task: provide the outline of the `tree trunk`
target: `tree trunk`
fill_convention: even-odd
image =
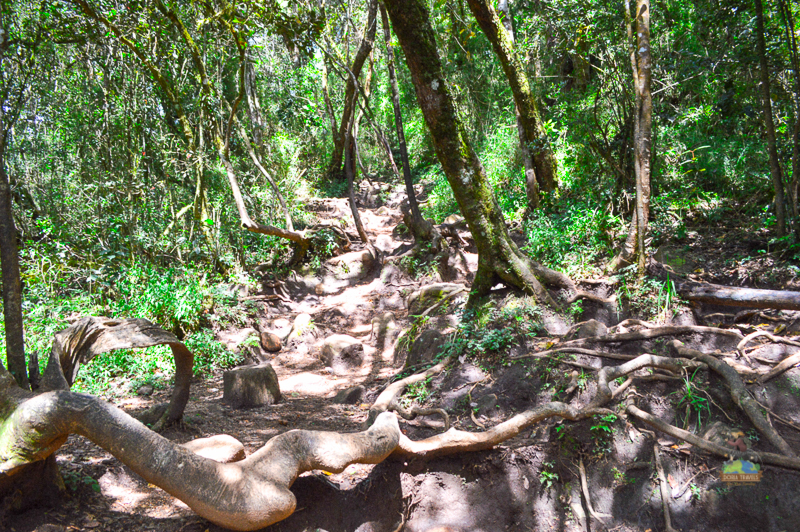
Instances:
[[[612,261],[608,268],[615,270],[633,259],[633,255],[637,254],[639,273],[643,273],[646,265],[645,244],[649,214],[651,165],[652,123],[651,70],[652,66],[650,40],[650,0],[637,0],[635,20],[636,24],[635,41],[633,37],[633,21],[629,11],[629,5],[626,0],[626,19],[628,19],[628,37],[631,48],[631,61],[633,73],[635,93],[634,120],[634,169],[636,180],[636,198],[635,213],[632,219],[628,236],[622,250]]]
[[[648,265],[648,272],[653,276],[665,282],[672,282],[677,293],[683,298],[692,301],[716,305],[752,308],[761,308],[792,310],[800,310],[800,292],[796,291],[758,289],[751,288],[725,286],[708,283],[697,282],[684,278],[667,268],[662,264],[651,260]]]
[[[335,178],[342,175],[343,151],[346,147],[345,137],[355,111],[355,101],[353,97],[356,92],[356,85],[354,80],[349,77],[346,83],[344,104],[338,134],[334,136],[334,148],[329,169],[329,175]],[[372,49],[376,31],[377,0],[370,0],[366,26],[361,44],[355,56],[350,70],[357,80],[360,75],[362,68]],[[341,140],[341,144],[337,143],[337,139]]]
[[[518,118],[524,133],[524,144],[531,152],[536,177],[540,189],[549,192],[557,188],[556,173],[556,162],[545,131],[542,124],[538,107],[530,88],[523,64],[516,55],[512,34],[507,31],[497,13],[488,0],[468,0],[469,7],[498,57],[509,82],[518,112]],[[510,25],[510,17],[506,14],[506,19]],[[531,187],[527,188],[532,193]]]
[[[757,53],[759,57],[763,113],[767,137],[770,169],[775,195],[775,206],[776,228],[778,236],[784,236],[786,232],[785,208],[781,167],[778,157],[776,138],[771,105],[769,70],[765,47],[763,9],[761,0],[755,0]]]
[[[522,120],[519,106],[515,103],[515,116],[519,141],[525,176],[525,185],[527,201],[527,212],[531,213],[539,208],[541,199],[537,179],[536,169],[528,140]],[[509,4],[507,0],[500,0],[497,5],[497,11],[501,17],[503,26],[512,44],[515,39],[512,16],[511,17]]]
[[[289,231],[294,231],[291,214],[283,196],[279,188],[268,172],[261,163],[251,144],[246,131],[243,125],[238,119],[234,118],[239,130],[240,135],[247,151],[251,159],[260,172],[268,182],[278,200],[284,215],[286,227]],[[254,131],[256,130],[254,125]]]
[[[29,384],[26,368],[23,329],[23,319],[21,301],[21,285],[17,244],[16,230],[13,217],[12,204],[12,199],[8,177],[5,170],[5,139],[0,139],[0,260],[2,264],[2,272],[3,302],[7,360],[9,370],[20,387],[28,390]],[[4,124],[0,123],[0,131],[4,131]]]
[[[410,228],[417,242],[428,241],[432,239],[433,226],[424,219],[420,211],[413,185],[413,180],[410,169],[410,164],[405,136],[400,103],[400,96],[394,64],[394,52],[391,45],[391,30],[385,6],[382,2],[380,7],[387,57],[387,67],[392,96],[392,101],[397,135],[403,172],[403,177],[407,193],[411,218],[411,224]]]
[[[537,276],[547,283],[568,284],[569,280],[561,274],[540,266],[521,253],[510,237],[501,211],[496,201],[484,169],[468,140],[456,111],[448,82],[444,77],[436,46],[435,36],[425,2],[421,0],[387,0],[385,3],[395,32],[405,53],[406,60],[415,86],[418,101],[433,141],[435,151],[454,194],[455,198],[475,240],[479,255],[479,266],[473,286],[472,296],[479,296],[489,291],[498,280],[534,295],[543,303],[554,304]]]
[[[792,134],[792,177],[788,191],[790,203],[792,222],[796,240],[800,241],[800,214],[798,210],[798,190],[800,186],[800,58],[795,31],[794,17],[785,0],[779,0],[779,7],[783,15],[786,38],[786,43],[790,56],[792,68],[793,84],[794,124]]]
[[[347,130],[345,137],[345,172],[347,180],[348,190],[348,200],[354,220],[354,224],[361,240],[365,244],[370,244],[369,240],[360,217],[356,202],[354,189],[355,173],[355,162],[354,158],[355,146],[355,140],[353,137],[353,125],[351,123]],[[353,98],[358,97],[354,93]]]

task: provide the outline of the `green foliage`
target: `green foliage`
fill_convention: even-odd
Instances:
[[[590,430],[594,447],[593,451],[595,455],[601,456],[610,454],[613,449],[613,437],[614,429],[613,425],[617,420],[617,416],[613,414],[608,414],[604,415],[594,415],[594,424],[590,426]]]
[[[433,249],[431,243],[425,242],[420,245],[418,250],[414,254],[404,256],[400,259],[399,266],[403,269],[413,278],[418,279],[433,276],[437,270],[437,263],[436,256],[432,253]]]
[[[321,229],[313,233],[311,238],[313,253],[311,260],[311,267],[316,270],[320,268],[323,262],[334,255],[338,247],[336,235],[331,229]]]
[[[636,478],[631,477],[627,476],[624,472],[620,471],[617,467],[613,467],[612,470],[613,475],[616,482],[621,485],[628,485],[636,483]]]
[[[617,416],[613,414],[608,414],[604,415],[598,415],[594,416],[595,424],[590,427],[590,428],[595,438],[601,438],[609,435],[613,433],[613,423],[617,421]]]
[[[166,346],[157,346],[143,350],[119,350],[99,355],[88,364],[81,367],[78,377],[72,388],[75,391],[107,396],[117,396],[136,391],[142,384],[150,384],[157,388],[166,388],[174,377],[174,362],[172,358],[170,349]],[[127,382],[126,386],[120,385]]]
[[[637,266],[633,264],[621,269],[615,276],[619,283],[619,287],[617,291],[618,302],[620,306],[625,305],[633,313],[647,320],[659,321],[671,318],[673,313],[686,304],[678,295],[672,280],[662,281],[649,277],[642,277],[638,275]]]
[[[440,358],[454,355],[459,356],[464,355],[481,359],[497,359],[501,362],[508,363],[505,359],[505,351],[510,347],[517,344],[521,339],[534,337],[543,330],[540,311],[533,301],[527,298],[519,298],[509,297],[501,308],[496,308],[491,300],[480,307],[463,311],[457,330],[443,346]]]
[[[406,388],[403,398],[406,407],[410,406],[413,403],[423,403],[428,399],[432,392],[431,384],[432,380],[432,377],[409,384]]]
[[[542,469],[539,474],[540,485],[541,484],[545,490],[549,490],[553,485],[559,481],[559,476],[554,470],[555,465],[555,461],[547,461],[542,463]]]
[[[76,492],[82,486],[87,486],[95,492],[100,493],[101,489],[99,483],[96,479],[72,469],[62,468],[60,471],[61,476],[65,486],[70,492]]]
[[[671,395],[679,395],[676,406],[679,410],[687,408],[689,412],[694,412],[698,418],[696,423],[698,432],[702,429],[702,417],[705,412],[707,419],[710,414],[710,409],[708,400],[700,395],[701,390],[694,381],[696,375],[699,370],[695,370],[690,377],[684,376],[681,390],[672,393]],[[684,422],[685,427],[689,422],[688,414]]]
[[[597,263],[608,256],[613,243],[613,235],[625,225],[621,217],[613,216],[600,207],[581,202],[563,200],[557,205],[536,212],[523,224],[527,241],[525,249],[534,259],[572,276],[585,275],[598,272]]]
[[[241,355],[237,355],[226,349],[224,345],[214,339],[213,335],[208,329],[204,329],[192,333],[186,337],[184,341],[186,345],[194,354],[194,371],[195,375],[207,377],[212,375],[215,369],[225,369],[233,367],[242,361]]]
[[[120,274],[115,287],[119,298],[110,303],[113,313],[120,316],[146,318],[173,332],[180,338],[199,329],[203,315],[210,308],[212,300],[203,280],[196,272],[171,268],[159,271],[148,265],[131,267]]]

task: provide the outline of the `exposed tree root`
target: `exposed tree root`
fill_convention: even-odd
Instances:
[[[484,432],[476,433],[462,431],[452,428],[448,431],[420,441],[413,441],[402,435],[393,455],[399,456],[418,457],[427,459],[464,452],[487,450],[515,436],[528,427],[551,417],[559,417],[574,421],[587,418],[597,414],[608,414],[614,412],[603,408],[590,408],[580,409],[561,402],[551,402],[516,415]]]
[[[609,387],[609,383],[615,379],[645,367],[655,367],[669,370],[675,372],[679,372],[683,369],[689,367],[698,367],[704,364],[696,362],[647,354],[644,354],[619,366],[609,367],[603,367],[598,374],[597,393],[591,404],[592,407],[598,407],[603,406],[612,400],[615,395]]]
[[[671,490],[661,461],[659,449],[659,444],[656,442],[653,449],[656,467],[660,485],[660,489],[659,489],[662,502],[662,507],[664,515],[665,525],[666,532],[678,532],[672,527],[669,501],[671,494]]]
[[[798,431],[800,431],[800,426],[793,423],[778,415],[773,411],[765,405],[759,401],[754,399],[759,406],[767,413],[781,423]]]
[[[653,323],[642,320],[636,319],[630,318],[632,319],[627,319],[614,326],[609,328],[609,332],[615,333],[622,332],[628,332],[626,327],[638,326],[646,328],[653,328],[657,326]]]
[[[418,316],[421,317],[427,316],[434,311],[440,308],[456,296],[463,293],[467,291],[466,288],[460,288],[449,293],[443,297],[438,302],[427,309],[422,313]]]
[[[727,383],[732,397],[735,403],[742,408],[753,424],[773,445],[786,455],[792,457],[796,456],[795,452],[768,422],[761,412],[760,408],[745,387],[740,376],[732,367],[712,356],[686,347],[679,340],[672,340],[669,345],[679,356],[695,359],[705,363],[721,376]]]
[[[418,416],[426,416],[437,415],[441,417],[444,423],[444,430],[447,431],[450,427],[450,421],[449,414],[444,409],[438,408],[423,408],[416,405],[409,409],[406,409],[402,407],[396,399],[390,406],[389,411],[394,411],[404,419],[409,420],[414,420]]]
[[[378,397],[370,409],[367,419],[365,423],[365,427],[369,427],[380,414],[389,410],[392,405],[403,392],[408,385],[422,381],[443,371],[450,362],[454,360],[454,357],[449,357],[436,365],[423,372],[417,373],[405,378],[399,380],[391,384],[384,389]]]
[[[474,424],[482,429],[486,428],[485,424],[476,418],[475,413],[471,408],[470,411],[470,418],[473,423]]]
[[[738,287],[731,287],[697,282],[685,279],[668,267],[655,261],[650,261],[647,268],[651,274],[663,280],[669,280],[674,283],[676,291],[685,299],[719,305],[757,308],[762,309],[766,308],[794,310],[800,310],[800,292],[794,291],[767,290]]]
[[[63,391],[38,395],[19,405],[0,427],[0,490],[28,465],[49,456],[73,433],[85,436],[117,457],[148,482],[155,484],[184,502],[201,516],[224,527],[236,530],[256,530],[286,518],[295,510],[296,500],[289,488],[301,473],[316,469],[341,473],[350,463],[380,463],[396,448],[400,435],[397,418],[389,413],[379,416],[368,431],[352,434],[298,430],[289,431],[269,440],[266,445],[245,460],[223,464],[200,456],[162,437],[117,408],[95,397]]]
[[[567,346],[549,350],[521,355],[509,358],[513,360],[529,358],[545,358],[560,353],[573,353],[619,360],[631,360],[636,358],[637,356],[612,353],[605,352],[577,347],[571,347]]]
[[[665,336],[696,333],[707,334],[716,334],[741,339],[742,335],[738,330],[720,329],[722,328],[699,326],[665,326],[661,327],[654,327],[641,330],[595,337],[572,340],[565,342],[559,346],[559,350],[568,347],[578,347],[595,342],[606,343],[623,342],[628,341],[645,340]]]
[[[175,385],[170,403],[153,426],[155,430],[159,430],[181,419],[190,394],[193,362],[193,354],[172,334],[144,319],[114,320],[102,317],[83,317],[67,328],[55,334],[52,350],[42,380],[39,392],[58,390],[68,390],[76,379],[80,366],[89,363],[96,355],[120,349],[144,348],[160,345],[170,345],[175,363]]]
[[[789,339],[776,336],[766,331],[759,330],[748,335],[739,342],[736,349],[741,352],[749,342],[759,337],[766,337],[773,342],[800,347],[800,342],[793,341]]]
[[[745,459],[750,461],[792,469],[800,471],[800,459],[777,454],[751,451],[742,452],[716,444],[679,428],[666,423],[648,413],[641,410],[634,405],[630,405],[626,408],[627,413],[640,420],[659,431],[673,437],[687,442],[698,448],[725,458]]]
[[[579,470],[581,487],[587,508],[592,516],[593,517],[605,525],[603,518],[609,518],[613,516],[606,514],[601,514],[595,511],[591,502],[591,501],[584,464],[582,458],[579,459]]]
[[[762,384],[784,372],[796,365],[800,363],[800,352],[790,356],[782,361],[767,373],[759,378],[758,381]]]

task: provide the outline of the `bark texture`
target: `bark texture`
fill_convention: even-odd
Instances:
[[[363,38],[350,69],[353,75],[347,79],[345,89],[344,106],[338,131],[334,131],[334,148],[328,173],[333,177],[338,177],[342,175],[342,167],[348,129],[355,113],[355,98],[357,88],[356,83],[365,62],[372,50],[377,26],[376,21],[378,0],[370,0],[368,8],[367,19]]]
[[[24,348],[23,321],[21,299],[22,290],[20,276],[16,231],[13,217],[11,192],[8,177],[5,170],[4,152],[5,148],[4,139],[0,139],[0,260],[2,267],[2,285],[3,311],[8,369],[21,387],[25,388],[29,387]],[[0,132],[3,126],[0,122]]]
[[[636,0],[634,17],[629,13],[629,1],[625,2],[629,42],[631,46],[631,61],[635,92],[634,117],[634,169],[636,181],[636,203],[627,238],[620,253],[610,263],[610,270],[616,270],[633,259],[636,254],[639,271],[643,272],[646,266],[645,245],[649,214],[649,205],[651,192],[650,179],[651,174],[652,120],[651,74],[652,66],[650,36],[650,0]],[[635,39],[633,24],[635,20]]]
[[[454,194],[455,198],[475,240],[479,256],[479,266],[473,286],[473,295],[485,294],[498,280],[534,295],[544,303],[554,304],[537,276],[546,282],[566,283],[564,276],[535,264],[522,254],[510,238],[502,213],[497,203],[483,167],[468,140],[456,111],[448,82],[444,77],[429,14],[425,3],[418,0],[409,1],[387,0],[385,4],[395,32],[403,49],[416,91],[417,98],[433,141],[435,151]]]
[[[175,384],[171,401],[165,412],[156,422],[154,427],[158,429],[178,421],[182,416],[189,397],[194,355],[172,334],[144,319],[113,320],[102,317],[83,317],[68,328],[56,333],[49,360],[42,379],[41,387],[38,391],[68,390],[76,380],[81,365],[87,364],[97,355],[120,349],[140,349],[160,345],[168,345],[172,351],[175,364]]]
[[[784,236],[786,232],[785,209],[781,167],[777,150],[777,144],[771,104],[769,70],[765,47],[763,7],[761,0],[755,0],[757,54],[759,58],[763,116],[767,137],[770,166],[770,173],[772,178],[775,195],[775,206],[776,228],[778,236]]]
[[[765,308],[791,310],[800,310],[800,292],[794,291],[757,289],[742,287],[735,287],[696,282],[684,278],[669,270],[659,263],[652,260],[648,266],[648,273],[664,281],[670,281],[674,283],[675,289],[682,297],[688,300],[717,305],[756,308]]]
[[[350,463],[380,463],[397,447],[400,432],[396,417],[389,413],[383,414],[368,431],[351,434],[296,430],[277,436],[245,460],[224,464],[201,456],[160,436],[112,405],[91,396],[64,391],[56,391],[35,396],[21,403],[0,425],[0,494],[28,465],[45,459],[61,446],[71,432],[83,435],[121,460],[148,482],[155,484],[184,502],[201,516],[223,527],[235,530],[257,530],[288,517],[295,510],[296,500],[289,488],[301,473],[316,469],[341,473]]]
[[[386,47],[388,76],[392,95],[392,102],[395,120],[395,124],[403,173],[403,177],[409,203],[409,209],[411,220],[410,228],[417,242],[434,240],[434,228],[432,224],[424,219],[420,211],[413,185],[413,180],[410,169],[410,164],[405,136],[400,103],[400,96],[394,63],[394,53],[391,43],[391,30],[385,6],[382,2],[380,6],[382,23]]]
[[[468,0],[470,9],[493,48],[500,61],[512,91],[518,114],[517,116],[521,130],[520,137],[523,152],[528,151],[531,156],[537,184],[539,189],[549,192],[556,188],[556,162],[540,117],[538,106],[529,85],[524,66],[516,54],[512,33],[507,30],[491,3],[487,0]],[[533,183],[527,182],[530,203]],[[511,22],[507,14],[505,18],[509,27]]]

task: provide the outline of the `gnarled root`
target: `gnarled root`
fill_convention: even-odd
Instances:
[[[698,448],[725,458],[745,459],[750,461],[798,470],[800,470],[800,459],[784,456],[780,454],[749,451],[743,453],[733,449],[719,445],[674,426],[668,424],[633,405],[629,405],[626,410],[628,414],[665,434],[687,442]]]
[[[368,417],[364,424],[365,428],[370,426],[380,414],[389,410],[408,385],[422,381],[439,373],[441,373],[455,357],[449,357],[436,365],[423,372],[417,373],[392,383],[383,390],[369,410]]]
[[[114,455],[142,477],[183,501],[201,516],[221,526],[237,530],[256,530],[286,518],[295,510],[296,500],[289,488],[301,473],[316,469],[341,473],[350,463],[380,463],[395,449],[401,436],[396,417],[389,413],[378,416],[370,430],[355,434],[294,430],[277,436],[246,460],[223,464],[200,456],[162,437],[117,408],[95,397],[66,391],[43,393],[24,402],[0,425],[0,488],[9,483],[29,465],[50,456],[72,432],[85,436]]]
[[[627,375],[632,372],[645,367],[655,367],[669,370],[673,372],[680,372],[683,368],[704,366],[704,364],[693,361],[645,354],[618,366],[610,367],[603,367],[598,374],[598,387],[596,395],[591,404],[592,406],[597,407],[604,406],[620,393],[616,391],[612,392],[608,384],[620,376]]]
[[[444,423],[444,430],[447,431],[450,427],[450,421],[449,414],[444,409],[438,408],[423,408],[417,405],[414,406],[409,409],[403,408],[396,399],[390,406],[389,410],[395,412],[404,419],[409,420],[413,420],[420,416],[426,416],[437,415],[441,417]]]
[[[96,355],[120,349],[144,348],[160,345],[169,345],[175,362],[175,385],[170,403],[153,425],[155,430],[159,430],[181,419],[189,398],[193,364],[193,354],[171,333],[162,329],[145,319],[115,320],[103,317],[83,317],[67,328],[56,333],[47,366],[44,373],[39,391],[68,390],[74,382],[82,364],[88,364]]]
[[[679,356],[690,358],[703,362],[709,366],[725,380],[730,390],[731,396],[735,403],[742,408],[756,428],[777,448],[786,455],[792,457],[796,456],[795,452],[768,422],[762,413],[759,406],[750,395],[744,385],[740,376],[732,367],[710,355],[692,349],[686,348],[679,340],[672,340],[669,345]]]
[[[614,413],[605,408],[588,408],[582,409],[560,402],[551,402],[516,415],[484,432],[476,433],[462,431],[452,428],[445,432],[423,440],[413,441],[404,436],[400,437],[399,444],[393,454],[399,456],[413,456],[427,459],[464,452],[487,450],[517,435],[528,427],[551,417],[559,417],[575,421],[596,415]]]

